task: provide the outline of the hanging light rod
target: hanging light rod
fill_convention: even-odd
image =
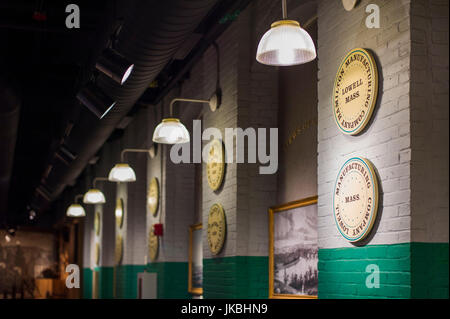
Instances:
[[[156,153],[155,145],[148,149],[139,149],[129,148],[122,150],[121,155],[121,162],[115,165],[111,170],[107,179],[112,182],[136,182],[136,175],[134,171],[125,161],[125,153],[147,153],[152,159]]]
[[[74,203],[70,205],[66,211],[66,216],[71,217],[82,217],[86,216],[86,214],[84,209],[79,203],[78,205],[78,200],[84,196],[81,194],[77,194],[74,199]]]
[[[266,32],[261,39],[258,45],[256,60],[262,64],[274,66],[289,66],[307,63],[315,59],[317,55],[314,43],[310,35],[300,26],[299,22],[292,20],[288,20],[287,15],[287,7],[286,0],[282,0],[282,19],[271,24],[271,29]]]
[[[84,195],[83,199],[83,203],[88,204],[103,204],[106,202],[104,194],[98,189],[96,187],[97,182],[102,181],[108,181],[108,178],[104,177],[95,177],[93,181],[93,187],[87,191]]]
[[[170,103],[170,117],[163,119],[161,123],[156,127],[153,136],[153,142],[157,143],[166,144],[177,144],[188,143],[190,140],[190,136],[188,131],[185,126],[181,123],[179,119],[173,117],[173,105],[177,102],[182,102],[201,103],[208,104],[212,113],[219,107],[221,102],[221,98],[219,94],[214,93],[209,100],[194,99],[184,98],[174,98]]]

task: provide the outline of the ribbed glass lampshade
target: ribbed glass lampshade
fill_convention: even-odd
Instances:
[[[84,208],[81,205],[77,204],[73,204],[69,206],[66,212],[66,216],[71,217],[82,217],[86,216]]]
[[[302,64],[312,61],[316,58],[316,50],[311,36],[303,29],[302,29],[297,21],[289,20],[282,20],[273,23],[270,30],[267,31],[262,38],[259,43],[257,51],[256,60],[263,64],[275,66],[288,66]]]
[[[108,177],[108,180],[114,182],[132,182],[136,181],[136,176],[134,171],[128,164],[124,163],[119,163],[114,166],[111,170]]]
[[[153,142],[165,144],[177,144],[188,143],[190,140],[190,136],[188,131],[184,125],[178,119],[172,118],[163,119],[163,120],[156,128],[153,135]]]
[[[84,195],[83,199],[83,203],[88,204],[103,204],[106,202],[104,194],[99,190],[97,189],[91,189]]]

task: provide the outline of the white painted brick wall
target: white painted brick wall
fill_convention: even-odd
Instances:
[[[345,11],[340,1],[320,1],[318,9],[318,54],[319,64],[318,95],[319,99],[318,112],[318,140],[319,248],[352,247],[339,233],[333,217],[332,192],[338,171],[345,161],[352,156],[366,157],[375,165],[381,183],[380,220],[375,225],[368,244],[390,244],[410,241],[410,228],[411,219],[409,207],[411,197],[410,180],[410,160],[411,148],[409,99],[410,89],[410,62],[409,1],[372,1],[363,1],[351,12]],[[357,136],[346,136],[340,132],[334,122],[331,104],[331,96],[336,72],[340,62],[347,52],[356,47],[368,48],[374,53],[379,69],[379,87],[378,103],[367,129]],[[381,14],[381,29],[368,29],[365,25],[366,14],[364,9],[370,2],[379,5]]]
[[[412,146],[413,152],[409,155],[411,159],[412,177],[411,181],[412,201],[412,240],[423,242],[449,242],[449,201],[449,118],[448,71],[449,63],[448,56],[449,52],[448,41],[448,1],[431,0],[431,1],[416,0],[412,2],[411,61],[411,124]]]

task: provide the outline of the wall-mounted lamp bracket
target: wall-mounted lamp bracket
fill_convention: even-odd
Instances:
[[[220,105],[221,101],[221,93],[220,95],[218,90],[217,92],[213,93],[209,100],[192,99],[184,98],[174,98],[170,103],[170,115],[172,118],[173,114],[173,105],[177,102],[201,103],[208,104],[210,108],[210,109],[213,113]]]

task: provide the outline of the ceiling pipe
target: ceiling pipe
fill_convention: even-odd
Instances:
[[[83,107],[80,116],[66,140],[66,144],[72,151],[78,155],[69,167],[55,166],[47,181],[53,190],[52,199],[56,198],[63,190],[65,186],[77,178],[91,159],[103,145],[122,119],[130,110],[149,85],[156,77],[202,20],[218,0],[175,0],[171,1],[147,0],[139,0],[125,20],[117,41],[117,50],[135,64],[133,72],[126,83],[122,86],[102,74],[98,76],[96,83],[100,88],[117,102],[114,108],[100,121]]]

